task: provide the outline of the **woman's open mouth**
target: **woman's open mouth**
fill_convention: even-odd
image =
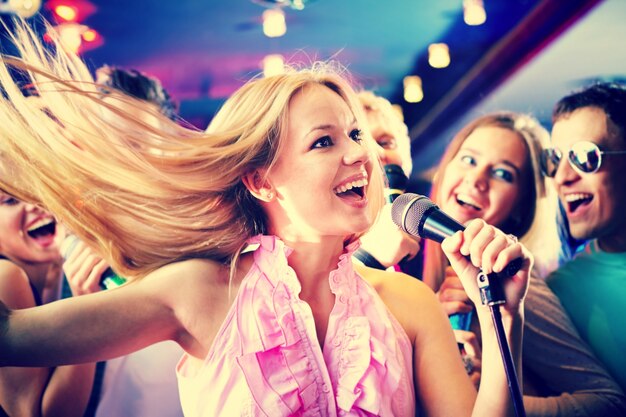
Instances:
[[[57,224],[54,218],[42,218],[34,223],[28,227],[27,232],[28,236],[36,241],[41,244],[45,246],[49,245],[53,241],[56,234],[56,226]]]
[[[455,197],[456,203],[465,208],[479,212],[483,210],[483,207],[478,203],[474,200],[463,194],[457,194]]]
[[[334,190],[335,194],[340,198],[352,201],[358,201],[362,200],[365,196],[365,187],[368,183],[367,179],[362,179],[350,182],[337,187]]]

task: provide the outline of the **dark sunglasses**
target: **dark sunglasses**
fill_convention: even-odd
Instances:
[[[601,166],[602,160],[602,155],[619,154],[626,154],[626,151],[601,151],[597,144],[589,141],[579,141],[572,145],[567,155],[569,164],[579,172],[588,174],[597,172]],[[559,164],[563,156],[561,150],[554,148],[544,149],[541,154],[541,170],[544,175],[551,178],[556,174]]]

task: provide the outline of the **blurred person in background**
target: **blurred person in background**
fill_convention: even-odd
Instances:
[[[557,229],[557,196],[541,174],[540,156],[549,143],[549,134],[535,119],[527,115],[509,112],[497,112],[474,119],[454,137],[444,153],[433,185],[432,199],[445,212],[461,223],[480,218],[499,227],[505,232],[519,237],[535,256],[536,263],[525,304],[525,322],[523,352],[524,402],[528,416],[563,416],[580,415],[593,416],[620,415],[624,412],[623,393],[579,335],[558,299],[546,285],[542,278],[555,269],[559,258],[560,246]],[[448,265],[438,244],[427,241],[424,280],[436,291],[456,330],[457,341],[463,345],[464,360],[473,380],[478,384],[480,379],[480,333],[469,321],[462,323],[463,319],[471,319],[473,308],[455,273]]]
[[[377,145],[376,149],[387,179],[386,194],[388,203],[392,203],[394,199],[405,191],[412,168],[412,163],[408,130],[402,119],[402,115],[395,109],[389,101],[369,91],[360,91],[358,96],[366,115],[368,128]],[[367,233],[361,237],[361,246],[355,253],[355,258],[366,266],[381,269],[395,267],[399,269],[398,265],[401,261],[410,259],[416,256],[420,249],[420,238],[408,234],[400,230],[393,222],[391,216],[391,204],[386,204],[377,220]]]
[[[35,205],[23,202],[0,190],[0,300],[10,308],[18,310],[34,307],[57,300],[60,296],[63,277],[62,260],[59,249],[65,235],[64,229],[50,213]],[[23,417],[37,416],[46,417],[82,417],[89,400],[94,374],[94,364],[82,364],[53,367],[40,367],[20,368],[8,367],[0,368],[0,416]]]
[[[573,260],[564,264],[547,278],[548,285],[560,299],[582,337],[620,385],[626,391],[626,326],[622,323],[626,312],[626,179],[624,172],[626,161],[626,86],[621,83],[597,83],[567,95],[557,102],[553,111],[552,144],[543,153],[543,170],[558,193],[568,221],[570,235],[577,241],[586,241],[584,248]]]

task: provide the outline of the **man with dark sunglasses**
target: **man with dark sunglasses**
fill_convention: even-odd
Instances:
[[[574,239],[588,241],[583,251],[548,277],[547,281],[570,315],[580,334],[622,388],[626,391],[626,327],[623,323],[626,315],[626,170],[626,86],[613,83],[599,83],[562,98],[556,105],[553,112],[552,148],[544,151],[542,161],[544,175],[552,178],[568,221],[570,233]]]

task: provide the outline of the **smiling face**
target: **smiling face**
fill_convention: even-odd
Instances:
[[[474,218],[481,218],[491,225],[500,226],[512,216],[522,194],[528,156],[528,151],[522,138],[516,133],[506,128],[493,126],[483,126],[474,130],[465,140],[457,153],[442,173],[441,186],[438,195],[439,207],[462,224]]]
[[[378,146],[376,147],[377,153],[382,165],[396,165],[401,167],[407,177],[411,175],[412,164],[410,150],[410,139],[408,135],[408,130],[401,117],[387,100],[381,97],[375,96],[372,92],[364,91],[359,94],[359,99],[364,108],[367,119],[367,123],[372,136]]]
[[[323,236],[347,236],[365,231],[373,221],[371,212],[368,208],[367,185],[372,171],[368,150],[364,143],[360,127],[352,111],[342,97],[329,88],[321,85],[312,84],[305,87],[293,96],[289,104],[284,140],[275,165],[270,169],[266,179],[276,196],[266,206],[270,224],[270,230],[285,239],[319,240]]]
[[[626,149],[622,135],[599,107],[583,107],[557,120],[554,124],[552,135],[552,146],[561,150],[564,155],[553,180],[562,204],[565,208],[571,234],[574,238],[584,240],[598,238],[603,249],[611,251],[617,243],[625,251],[624,242],[626,234],[626,221],[623,214],[626,209],[626,185],[624,181],[623,167],[626,160],[625,155],[603,155],[601,166],[597,172],[590,174],[584,174],[577,171],[565,160],[572,144],[584,140],[596,143],[602,151],[622,151]]]
[[[54,218],[47,212],[33,205],[21,202],[7,194],[0,192],[0,254],[20,265],[28,265],[52,262],[58,260],[60,256],[59,247],[65,236],[62,228],[58,226]]]

